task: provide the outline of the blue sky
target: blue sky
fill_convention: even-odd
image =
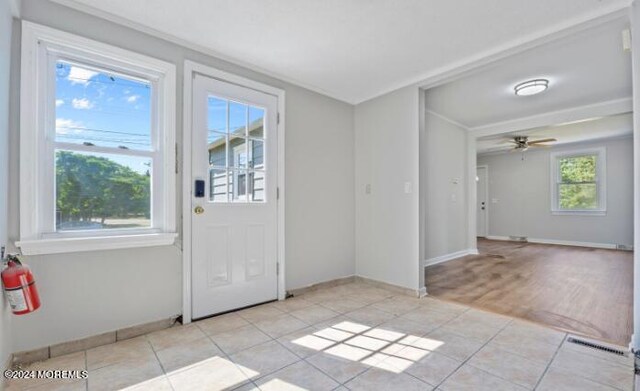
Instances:
[[[244,130],[247,123],[247,109],[249,117],[249,123],[264,117],[264,109],[255,107],[210,96],[208,100],[208,142],[210,143],[224,136],[227,128],[227,102],[229,106],[228,110],[229,114],[229,129],[231,133],[235,133],[244,136]]]
[[[80,144],[87,142],[104,147],[125,147],[131,150],[151,150],[151,86],[145,82],[126,78],[106,72],[99,72],[93,69],[62,61],[56,63],[56,92],[55,96],[56,114],[56,141],[61,142]],[[208,143],[224,137],[227,130],[227,104],[229,113],[228,126],[231,132],[243,136],[248,117],[250,123],[264,116],[264,109],[210,96],[208,102]],[[115,155],[104,156],[144,174],[148,169],[148,159]]]
[[[90,142],[97,146],[110,147],[125,147],[129,149],[150,150],[151,112],[150,108],[151,90],[149,83],[124,78],[117,75],[99,72],[64,62],[57,62],[56,67],[56,141],[79,144]],[[132,158],[112,155],[108,157],[117,162],[126,165],[139,172],[146,172],[148,159]]]

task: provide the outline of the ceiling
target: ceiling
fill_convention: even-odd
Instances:
[[[627,113],[607,117],[591,119],[562,125],[550,126],[486,137],[477,139],[477,153],[485,153],[505,151],[513,149],[513,144],[508,143],[509,139],[515,136],[529,136],[529,141],[548,138],[555,138],[559,141],[550,144],[554,146],[579,142],[584,142],[607,138],[629,136],[633,134],[633,117],[632,113]]]
[[[79,5],[108,13],[153,30],[166,37],[174,37],[212,52],[223,58],[352,103],[357,103],[397,88],[418,82],[427,76],[434,75],[453,65],[461,65],[481,56],[517,45],[628,5],[629,0],[402,0],[202,0],[53,0],[72,6]]]
[[[509,57],[479,71],[428,91],[427,104],[429,109],[472,129],[478,127],[570,108],[626,98],[632,95],[631,65],[630,52],[623,52],[621,33],[630,24],[626,18],[621,18],[599,26]],[[547,78],[550,82],[548,90],[543,93],[532,96],[515,96],[513,88],[517,83],[534,78]]]

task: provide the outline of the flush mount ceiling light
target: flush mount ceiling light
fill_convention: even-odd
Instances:
[[[514,88],[516,96],[529,96],[537,94],[543,92],[547,89],[549,84],[549,80],[545,79],[534,79],[517,84]]]

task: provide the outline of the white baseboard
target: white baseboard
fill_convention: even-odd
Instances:
[[[466,249],[459,251],[428,259],[423,262],[424,267],[433,265],[445,262],[451,260],[469,255],[475,255],[479,254],[478,249]]]
[[[533,243],[572,246],[593,248],[610,249],[617,249],[617,245],[609,243],[599,243],[589,242],[571,241],[550,239],[528,238],[526,242]],[[493,240],[509,241],[513,241],[512,237],[504,236],[487,236],[486,239]],[[634,247],[629,246],[631,250]]]

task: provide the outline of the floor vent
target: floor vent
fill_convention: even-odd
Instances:
[[[626,357],[628,355],[625,351],[608,347],[606,346],[590,342],[575,338],[569,337],[567,340],[568,342],[583,346],[617,355]]]
[[[513,241],[526,242],[528,241],[528,238],[525,236],[509,236],[509,240]]]

